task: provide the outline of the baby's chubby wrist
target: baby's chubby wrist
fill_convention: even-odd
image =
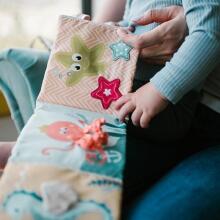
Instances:
[[[164,99],[162,100],[168,103],[169,103],[169,100],[163,95],[161,93],[152,82],[149,82],[148,85],[153,91],[155,93],[157,93],[158,97],[159,95],[161,99]]]

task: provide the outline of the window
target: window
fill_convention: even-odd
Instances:
[[[29,47],[36,37],[41,36],[53,40],[56,34],[57,19],[60,14],[75,15],[81,13],[81,0],[17,0],[0,0],[0,9],[1,7],[0,16],[0,49],[12,47]],[[38,48],[43,47],[37,40],[34,46]]]

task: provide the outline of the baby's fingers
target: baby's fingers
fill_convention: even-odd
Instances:
[[[150,121],[152,120],[153,116],[147,112],[143,112],[143,113],[140,120],[140,125],[142,128],[146,128],[149,127]]]
[[[116,101],[114,105],[115,109],[115,110],[119,110],[124,104],[130,100],[131,96],[131,94],[126,94],[128,95],[125,95],[121,97]]]
[[[136,108],[134,112],[132,114],[132,118],[131,116],[132,121],[135,126],[140,126],[140,120],[143,113],[142,111],[137,108]]]
[[[119,111],[118,116],[120,121],[124,122],[127,115],[132,112],[134,111],[135,107],[133,103],[129,101],[130,102],[128,102],[122,106],[122,107]]]

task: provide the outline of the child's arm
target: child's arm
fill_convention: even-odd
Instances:
[[[219,61],[220,53],[220,1],[218,0],[209,1],[205,0],[183,0],[183,5],[185,12],[189,30],[189,34],[180,48],[171,60],[172,61],[166,63],[166,66],[151,79],[150,86],[155,87],[158,92],[164,97],[175,104],[189,91],[199,85],[209,74],[215,67]],[[151,118],[155,116],[158,112],[154,109],[163,109],[162,99],[159,103],[154,103],[155,107],[147,106],[147,110],[151,112]],[[123,40],[129,42],[136,36],[129,35],[129,37],[125,35]],[[139,36],[136,40],[145,38]],[[159,108],[155,108],[157,104]]]
[[[183,5],[189,30],[189,36],[187,36],[185,41],[171,60],[166,66],[151,79],[151,83],[159,90],[161,94],[175,104],[188,92],[200,84],[213,70],[219,62],[220,52],[220,0],[214,0],[210,1],[204,0],[183,0]]]
[[[177,103],[181,98],[181,97],[201,83],[215,67],[219,61],[220,49],[220,0],[214,0],[210,1],[204,0],[183,0],[183,5],[189,30],[189,34],[170,62],[167,62],[165,67],[154,76],[151,81],[161,94],[173,103]],[[126,36],[122,37],[127,43],[135,41],[134,38],[136,38],[136,43],[141,40],[143,41],[145,33],[141,36],[135,36],[127,33]]]
[[[113,22],[117,22],[121,20],[123,16],[125,8],[126,0],[103,0],[100,2],[99,0],[99,4],[101,4],[98,9],[98,11],[95,16],[93,20],[99,22],[107,22],[111,21]]]

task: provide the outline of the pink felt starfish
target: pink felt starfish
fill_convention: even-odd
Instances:
[[[109,81],[105,78],[102,76],[100,76],[98,80],[98,84],[99,84],[98,88],[91,93],[91,95],[93,98],[100,99],[103,107],[104,109],[108,109],[112,102],[117,100],[118,99],[122,96],[121,92],[119,91],[120,81],[119,79],[114,79],[116,80]]]

